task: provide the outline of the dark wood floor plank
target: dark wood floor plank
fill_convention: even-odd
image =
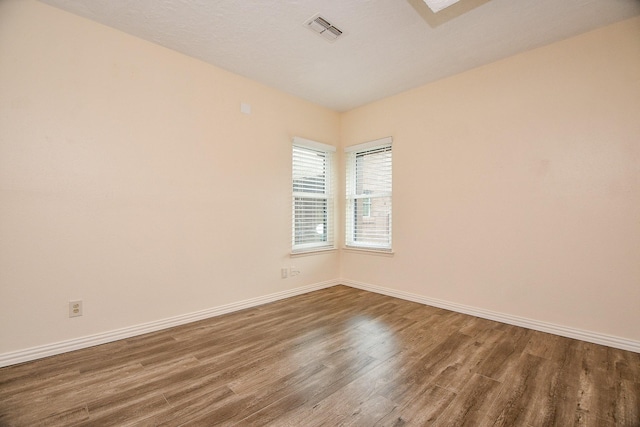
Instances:
[[[101,426],[139,426],[146,420],[152,417],[154,414],[167,408],[168,404],[161,394],[149,394],[141,396],[131,396],[126,403],[108,408],[100,408],[100,410],[89,408],[89,420],[88,425]]]
[[[382,419],[375,424],[369,424],[378,426],[401,425],[414,425],[418,426],[431,425],[438,419],[456,397],[456,393],[431,383],[427,384],[416,385],[414,390],[404,404],[397,406]]]
[[[64,385],[77,380],[80,378],[80,373],[77,371],[56,370],[45,376],[41,375],[35,375],[31,378],[28,374],[6,381],[0,388],[0,401],[6,402],[13,398],[18,399],[28,398],[29,399],[39,395],[43,389],[50,389],[59,385]]]
[[[286,412],[304,405],[312,406],[334,393],[354,380],[382,363],[375,358],[363,356],[353,359],[347,358],[341,364],[327,370],[316,376],[301,387],[297,388],[278,401],[238,421],[252,425],[269,425],[279,422],[279,418],[283,416]]]
[[[53,411],[47,410],[43,411],[39,410],[25,411],[21,413],[15,413],[8,416],[4,415],[0,415],[0,426],[29,426],[40,425],[53,427],[54,426],[66,427],[67,426],[88,423],[89,417],[86,406],[80,404],[80,406],[58,411]]]
[[[450,357],[448,366],[439,373],[434,379],[434,383],[442,387],[458,392],[462,390],[469,378],[490,355],[495,347],[504,337],[504,332],[494,329],[486,329],[479,333],[469,342],[464,351],[459,351],[455,353]]]
[[[66,418],[70,416],[64,414],[69,413],[79,416],[87,412],[86,403],[89,399],[96,398],[102,394],[113,394],[118,386],[118,381],[122,384],[126,384],[131,381],[126,379],[130,376],[140,374],[143,367],[134,364],[91,375],[84,375],[71,381],[62,381],[55,384],[41,384],[28,393],[23,392],[7,397],[3,402],[7,405],[16,405],[26,400],[31,403],[28,413],[28,419],[34,420],[45,419],[49,420],[44,424],[56,425],[51,420],[58,418],[63,414]],[[69,408],[60,412],[59,408]]]
[[[538,331],[532,331],[529,341],[523,350],[527,353],[543,358],[548,359],[552,357],[557,341],[562,337]]]
[[[277,424],[286,425],[303,425],[307,426],[334,425],[373,425],[392,410],[396,404],[375,393],[381,382],[384,382],[389,376],[384,364],[381,364],[314,404],[304,404],[278,418]]]
[[[545,359],[544,368],[541,372],[543,392],[536,395],[536,403],[533,407],[538,414],[539,424],[543,426],[581,426],[583,412],[580,407],[581,398],[580,379],[582,370],[583,354],[580,350],[580,341],[573,340],[559,337],[552,351],[550,359]],[[592,422],[597,418],[590,416],[585,419]]]
[[[36,421],[36,423],[52,427],[56,426],[67,427],[69,426],[87,424],[89,421],[89,417],[87,407],[84,405],[78,407],[52,414]]]
[[[213,378],[191,384],[187,389],[176,391],[167,391],[165,395],[170,405],[180,411],[173,410],[168,412],[176,416],[175,420],[165,414],[159,418],[164,421],[159,425],[181,425],[182,423],[193,424],[209,425],[213,422],[225,422],[234,418],[239,420],[266,407],[291,393],[300,384],[310,381],[327,368],[318,362],[312,361],[308,365],[299,367],[294,371],[281,377],[274,375],[269,382],[253,389],[243,394],[236,394],[225,386],[231,394],[226,395],[221,405],[218,401],[205,407],[201,406],[202,400],[201,395],[212,388],[212,384],[219,386],[220,382]],[[227,376],[226,371],[221,374]]]
[[[617,378],[631,381],[640,382],[640,353],[635,353],[612,348],[606,348],[607,354],[607,362],[613,365],[613,372],[615,372]]]
[[[640,427],[640,354],[569,339],[342,286],[335,286],[284,300],[124,340],[0,369],[0,426],[143,426],[280,425],[303,426],[336,425],[364,426],[473,425]]]
[[[317,422],[311,425],[318,426],[327,425],[354,426],[374,426],[377,422],[391,411],[396,405],[383,397],[375,395],[368,399],[357,403],[350,406],[344,403],[349,401],[344,401],[340,404],[335,405],[330,411],[331,417],[327,418],[327,423],[321,423]]]
[[[460,333],[474,337],[484,333],[489,330],[495,330],[499,326],[498,322],[493,321],[476,317],[467,316],[466,322],[464,324],[459,330]]]
[[[446,370],[454,362],[448,357],[461,351],[473,338],[462,334],[456,334],[449,337],[424,355],[417,352],[412,352],[407,355],[406,362],[398,371],[393,382],[391,382],[383,389],[378,393],[399,404],[403,404],[415,391],[415,385],[430,383],[441,373]]]
[[[499,340],[491,352],[487,356],[484,361],[474,372],[496,380],[502,380],[509,374],[515,364],[517,364],[521,354],[531,338],[532,330],[507,325],[511,328],[500,327],[495,330],[504,331],[503,339]]]
[[[547,412],[555,410],[555,406],[561,402],[553,402],[544,394],[553,374],[554,364],[548,360],[524,352],[519,359],[508,379],[504,383],[496,399],[484,420],[486,425],[509,427],[521,425],[546,425],[550,417]],[[575,406],[571,405],[571,413],[575,410]]]
[[[615,389],[615,398],[613,399],[613,405],[609,404],[608,406],[612,411],[612,416],[604,419],[612,419],[614,424],[622,426],[640,426],[640,382],[625,380],[618,380]]]
[[[151,417],[145,420],[145,424],[156,426],[179,426],[198,418],[205,414],[210,412],[215,408],[221,408],[231,404],[235,401],[237,397],[228,387],[224,386],[218,388],[210,387],[202,383],[195,383],[189,389],[174,392],[170,395],[164,395],[169,406],[156,413]]]
[[[455,397],[447,408],[435,421],[434,426],[463,426],[477,427],[485,416],[499,392],[502,384],[495,380],[474,373],[469,380],[466,387]]]

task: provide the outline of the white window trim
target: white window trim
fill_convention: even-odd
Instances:
[[[297,146],[314,149],[321,151],[332,152],[336,152],[336,147],[326,144],[311,140],[299,137],[293,137],[292,144]]]
[[[353,152],[358,151],[364,151],[375,148],[385,145],[392,145],[393,140],[392,136],[379,139],[347,147],[344,149],[345,153]]]
[[[393,257],[396,253],[392,250],[382,250],[366,248],[354,246],[345,246],[341,248],[342,252],[357,254],[372,255],[382,256],[387,257]]]

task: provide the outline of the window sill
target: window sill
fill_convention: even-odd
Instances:
[[[301,257],[305,256],[318,255],[333,252],[337,252],[337,248],[333,247],[331,248],[326,248],[310,249],[293,252],[290,253],[290,257],[293,258]]]
[[[343,247],[341,251],[352,253],[359,253],[380,256],[389,257],[393,257],[395,253],[393,250],[376,249],[364,248],[354,247],[348,246],[350,247]]]

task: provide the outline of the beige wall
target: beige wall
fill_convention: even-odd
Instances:
[[[636,18],[479,68],[346,113],[341,118],[341,138],[344,146],[388,136],[394,136],[394,257],[382,257],[350,252],[342,253],[341,274],[343,278],[487,310],[640,341],[640,111],[640,19]]]
[[[341,277],[476,307],[640,341],[640,142],[640,19],[628,21],[486,66],[340,115],[177,53],[30,0],[4,0],[0,2],[0,354],[137,325]],[[348,252],[290,258],[290,140],[293,135],[346,146],[387,136],[394,136],[394,257],[381,257]],[[72,299],[84,299],[85,315],[74,320],[67,317],[67,302]],[[303,273],[295,278],[280,279],[279,268],[294,265]],[[240,114],[241,101],[252,105],[252,115]]]
[[[289,260],[291,227],[291,137],[296,135],[335,145],[339,143],[339,115],[191,58],[31,0],[4,0],[0,2],[0,354],[180,315],[339,277],[337,252]],[[66,306],[70,299],[84,299],[84,317],[69,320]],[[280,267],[296,265],[302,274],[285,280],[280,278]],[[240,102],[252,105],[252,115],[240,114]]]

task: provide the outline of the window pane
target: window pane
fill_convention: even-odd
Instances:
[[[300,148],[294,146],[293,151],[293,192],[316,193],[326,194],[327,164],[326,166],[327,153],[320,152],[313,150]]]
[[[391,177],[391,147],[387,147],[356,154],[356,173],[355,175],[356,183],[355,187],[357,195],[365,194],[384,193],[390,193],[392,188]]]
[[[295,229],[294,244],[314,243],[321,242],[327,242],[327,220],[328,204],[326,199],[314,199],[310,198],[296,197],[294,203],[295,215],[294,213]]]
[[[353,238],[354,242],[369,244],[376,246],[385,246],[390,244],[391,218],[391,197],[380,197],[376,198],[356,199],[354,205],[354,233]]]

